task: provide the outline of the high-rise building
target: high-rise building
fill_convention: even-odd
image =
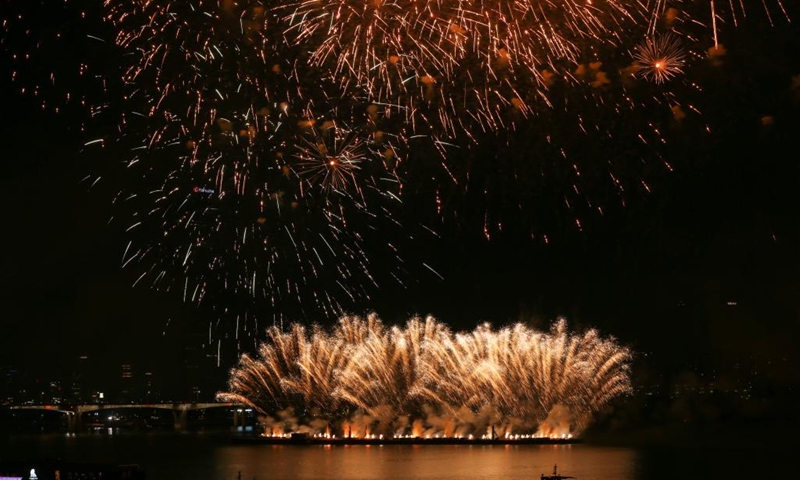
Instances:
[[[90,369],[90,363],[88,355],[79,355],[76,360],[72,370],[69,375],[69,377],[65,383],[64,400],[70,403],[84,403],[89,400],[89,394],[91,385],[89,385]]]
[[[20,400],[18,397],[21,389],[18,370],[12,366],[8,365],[2,365],[0,368],[0,405],[15,403]]]
[[[159,400],[159,396],[155,389],[154,381],[154,377],[152,372],[144,372],[144,382],[142,399],[147,403],[154,402]]]
[[[131,364],[121,364],[121,378],[119,400],[123,402],[131,402],[135,400],[135,390],[133,382],[133,373]]]

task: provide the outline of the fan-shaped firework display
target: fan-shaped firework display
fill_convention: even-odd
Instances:
[[[214,305],[217,311],[254,312],[275,317],[302,315],[314,309],[333,316],[390,282],[403,282],[408,270],[400,240],[414,236],[415,225],[405,220],[405,204],[413,200],[425,214],[412,223],[450,222],[492,238],[518,225],[519,234],[545,239],[564,214],[579,231],[585,215],[603,215],[609,205],[624,204],[632,191],[650,192],[650,174],[674,169],[657,148],[668,143],[667,132],[689,115],[701,116],[693,100],[704,87],[691,79],[692,69],[704,63],[710,47],[719,56],[718,33],[725,23],[736,25],[755,6],[772,20],[789,17],[781,1],[599,0],[305,0],[109,0],[77,5],[66,0],[55,7],[52,2],[21,2],[20,14],[4,17],[3,47],[11,53],[14,81],[57,111],[68,104],[84,107],[90,145],[103,145],[105,155],[123,160],[124,169],[99,172],[118,191],[116,216],[131,239],[123,263],[139,271],[139,281],[180,292],[185,299]],[[75,35],[77,21],[86,29],[80,37],[87,61],[65,66],[58,55],[64,36]],[[75,22],[66,24],[59,9],[70,12]],[[53,34],[37,37],[35,24]],[[61,84],[83,91],[60,92]]]
[[[365,438],[373,435],[414,436],[480,437],[492,430],[497,436],[516,435],[558,436],[579,434],[604,405],[630,391],[629,368],[630,352],[611,338],[602,338],[594,329],[581,334],[569,333],[565,320],[558,320],[546,334],[520,324],[494,331],[487,323],[471,333],[454,333],[431,317],[410,319],[404,328],[385,326],[377,317],[343,317],[331,332],[316,326],[309,329],[296,324],[286,332],[277,327],[268,329],[268,341],[261,345],[257,356],[242,356],[229,381],[229,391],[218,394],[220,400],[246,404],[265,416],[268,434],[283,434],[291,431]]]

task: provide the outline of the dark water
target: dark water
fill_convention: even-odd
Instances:
[[[228,434],[183,433],[125,434],[62,434],[24,435],[0,437],[0,459],[60,458],[74,462],[137,463],[145,469],[148,480],[179,479],[234,480],[240,475],[243,480],[314,480],[321,479],[356,480],[376,479],[389,480],[449,480],[464,479],[505,480],[538,479],[542,473],[551,473],[554,464],[558,464],[559,473],[574,476],[581,480],[641,480],[702,478],[713,479],[738,479],[790,477],[792,457],[786,445],[765,440],[761,447],[747,442],[748,447],[618,447],[594,445],[590,443],[567,445],[469,446],[461,445],[419,446],[375,446],[249,445],[233,444]]]

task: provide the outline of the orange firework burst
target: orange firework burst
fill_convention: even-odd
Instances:
[[[298,173],[311,188],[318,188],[329,193],[333,191],[342,192],[351,188],[358,189],[356,175],[360,168],[359,164],[364,160],[367,152],[364,140],[356,132],[343,127],[332,121],[327,121],[319,128],[312,126],[308,134],[302,137],[302,143],[297,146],[296,167]]]
[[[637,47],[635,58],[639,75],[644,78],[660,84],[665,82],[677,75],[683,73],[683,67],[685,63],[685,52],[679,38],[671,34],[649,37]]]

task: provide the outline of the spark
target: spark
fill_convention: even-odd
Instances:
[[[637,63],[638,74],[645,78],[660,84],[665,82],[682,73],[685,62],[685,54],[679,38],[669,34],[648,38],[638,47],[635,56]]]
[[[511,222],[502,215],[511,204],[529,224],[527,237],[553,241],[541,222],[544,191],[561,200],[577,229],[588,229],[587,212],[606,212],[609,203],[627,204],[629,192],[656,187],[646,176],[655,157],[665,172],[681,167],[661,161],[657,148],[668,143],[662,121],[702,115],[693,96],[704,88],[688,76],[690,62],[706,60],[704,39],[711,29],[717,54],[722,54],[722,26],[760,8],[771,23],[790,16],[782,0],[696,1],[690,0],[561,0],[381,0],[244,0],[220,2],[207,0],[104,0],[93,5],[37,0],[5,0],[0,41],[14,84],[48,111],[82,111],[79,128],[85,149],[102,147],[107,163],[95,177],[116,188],[114,222],[121,222],[130,242],[122,258],[126,268],[143,270],[136,280],[160,289],[179,291],[224,313],[229,306],[281,316],[287,310],[337,312],[354,300],[366,301],[384,279],[401,279],[405,252],[395,242],[374,242],[373,232],[398,235],[412,228],[400,209],[408,203],[429,201],[436,216],[431,223],[475,221],[475,231],[494,241]],[[86,58],[64,63],[62,46],[74,40],[86,44]],[[631,72],[659,84],[670,81],[670,93],[630,83]],[[398,262],[382,272],[373,259],[383,255]],[[439,276],[429,262],[420,262],[421,270]],[[631,139],[640,139],[639,150],[630,152]]]
[[[520,324],[496,330],[486,323],[471,333],[455,333],[432,317],[410,319],[403,328],[387,326],[374,313],[365,318],[343,316],[332,330],[294,325],[286,331],[271,327],[255,358],[244,354],[230,374],[228,390],[217,395],[218,400],[243,403],[266,417],[288,409],[305,418],[306,426],[296,428],[302,431],[314,430],[310,425],[324,425],[341,436],[363,437],[370,434],[463,436],[483,433],[490,427],[500,435],[525,434],[543,436],[578,434],[591,422],[593,415],[615,398],[630,393],[630,351],[611,338],[603,339],[596,330],[570,334],[564,319],[557,321],[548,332],[539,332]],[[561,423],[552,423],[551,412],[566,411]]]

